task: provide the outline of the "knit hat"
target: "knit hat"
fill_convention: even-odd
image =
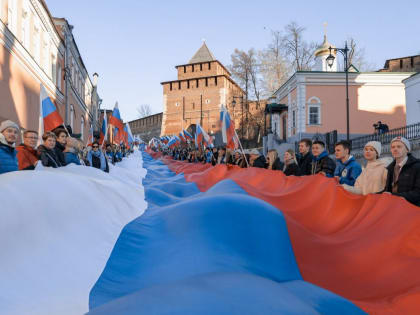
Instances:
[[[399,141],[403,143],[406,147],[409,153],[411,151],[411,147],[410,143],[406,138],[399,136],[392,139],[391,144],[395,141]]]
[[[18,130],[19,131],[20,129],[18,125],[12,121],[10,120],[7,120],[3,121],[0,125],[0,132],[2,132],[8,128],[14,128]]]
[[[369,146],[374,148],[378,155],[378,158],[381,154],[381,143],[377,141],[370,141],[365,144],[365,147]]]

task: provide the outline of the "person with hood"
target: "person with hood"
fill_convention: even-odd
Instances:
[[[409,202],[420,207],[420,161],[411,155],[411,147],[410,142],[405,138],[400,136],[395,138],[391,142],[391,152],[394,159],[392,163],[387,168],[388,171],[386,184],[384,192],[391,193],[394,195],[405,198]]]
[[[380,156],[381,152],[381,143],[377,141],[371,141],[366,143],[364,147],[363,154],[367,162],[366,167],[362,171],[360,175],[356,180],[354,186],[352,186],[345,184],[342,185],[344,189],[353,193],[358,194],[366,195],[372,193],[377,193],[383,191],[385,187],[387,176],[387,171],[384,161],[378,160]]]
[[[328,153],[325,148],[325,143],[319,140],[315,140],[312,145],[312,154],[313,156],[311,172],[312,175],[317,174],[322,174],[328,177],[333,177],[336,166],[334,161],[328,156]]]
[[[259,149],[254,148],[249,151],[250,157],[250,165],[253,167],[262,168],[266,168],[267,163],[265,158],[263,154],[262,156],[258,150]]]
[[[283,170],[284,168],[284,163],[280,161],[277,150],[273,149],[272,149],[268,151],[267,158],[267,162],[268,164],[267,169],[276,170]]]
[[[311,175],[312,164],[313,156],[311,152],[311,150],[312,141],[306,138],[299,141],[299,158],[297,159],[299,168],[299,174],[300,176]]]
[[[300,174],[299,168],[297,164],[296,158],[294,150],[290,149],[288,149],[284,154],[284,164],[283,171],[286,176],[294,175],[297,176]]]
[[[72,163],[77,165],[81,165],[81,163],[78,154],[78,150],[79,144],[77,140],[74,138],[71,137],[67,138],[66,146],[64,152],[65,161],[66,165],[68,165]]]
[[[68,135],[68,132],[63,128],[59,127],[54,130],[54,132],[56,136],[56,145],[54,149],[55,154],[59,161],[62,167],[66,165],[64,151],[66,147]]]
[[[38,139],[38,132],[30,130],[26,130],[23,135],[23,143],[16,147],[18,163],[19,170],[34,170],[36,165],[39,161],[38,154],[36,148],[37,143]]]
[[[9,120],[5,120],[0,125],[0,175],[9,172],[18,171],[18,164],[17,153],[15,149],[15,144],[17,140],[19,132],[19,126],[15,123]]]
[[[92,143],[92,150],[89,151],[88,156],[88,160],[91,167],[94,167],[102,170],[107,173],[109,173],[109,166],[108,161],[104,154],[103,153],[99,148],[99,143],[95,141],[95,142]]]
[[[334,173],[334,176],[340,184],[346,184],[350,186],[354,186],[356,180],[362,172],[362,169],[360,165],[350,153],[351,145],[349,141],[344,140],[335,144],[335,155],[337,163]]]
[[[56,147],[56,137],[55,133],[51,132],[47,132],[42,136],[43,142],[43,144],[38,147],[38,155],[40,159],[43,166],[57,168],[63,166],[61,163],[60,159],[57,157],[55,149]]]

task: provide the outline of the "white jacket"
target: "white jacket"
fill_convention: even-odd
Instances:
[[[381,191],[385,188],[387,176],[387,172],[386,165],[383,160],[377,160],[373,162],[368,162],[365,168],[363,168],[362,172],[356,180],[354,187],[344,184],[343,187],[348,191],[358,194],[366,195],[370,193],[376,193]]]

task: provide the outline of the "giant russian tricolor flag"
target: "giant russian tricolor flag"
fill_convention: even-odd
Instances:
[[[418,314],[420,307],[420,241],[420,209],[398,197],[390,195],[356,196],[337,186],[334,180],[322,176],[286,177],[282,172],[255,168],[242,169],[234,166],[179,162],[155,152],[136,152],[107,173],[94,168],[72,165],[63,168],[9,173],[0,176],[0,196],[2,203],[0,214],[0,290],[1,312],[8,314],[151,314],[322,314],[330,315],[387,314]],[[55,194],[44,194],[41,202],[36,198],[47,190]],[[35,187],[31,180],[36,176],[38,183]],[[25,191],[28,198],[21,198],[21,191]],[[54,201],[59,198],[60,206]]]
[[[41,83],[40,88],[40,129],[39,127],[40,138],[44,132],[50,131],[54,129],[63,124],[63,120],[58,112],[57,108],[51,100],[43,85]]]

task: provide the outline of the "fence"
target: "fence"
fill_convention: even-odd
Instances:
[[[379,134],[374,134],[355,138],[351,140],[352,144],[352,150],[362,149],[367,142],[372,141],[378,141],[384,144],[389,144],[394,137],[401,136],[406,138],[410,140],[420,139],[420,123],[410,125],[390,130],[387,132]]]

